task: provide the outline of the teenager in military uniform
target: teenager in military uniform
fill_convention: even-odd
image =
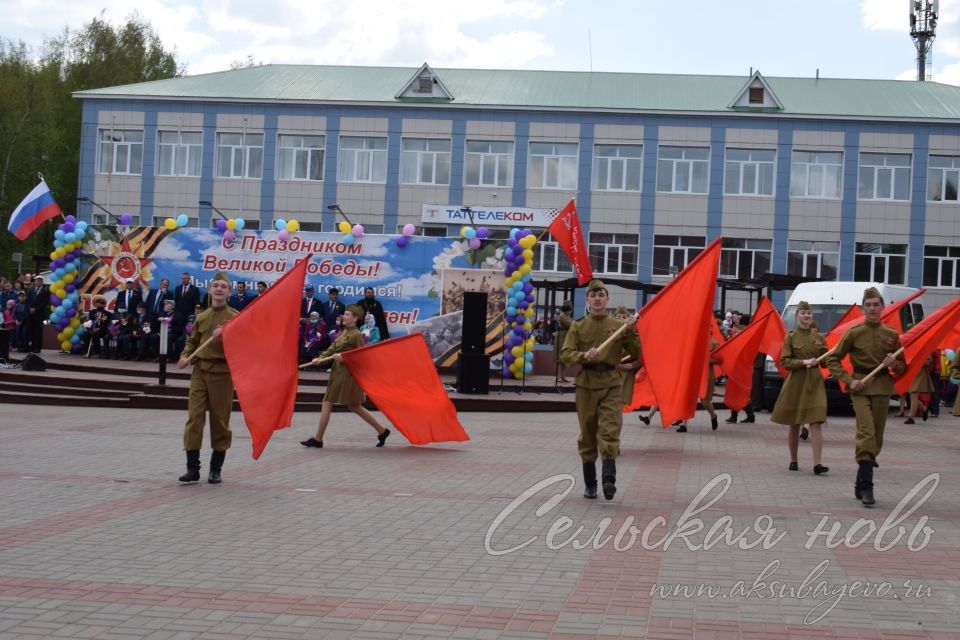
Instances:
[[[309,448],[323,448],[323,435],[329,423],[332,410],[334,404],[345,404],[351,411],[359,416],[376,430],[378,434],[376,447],[383,447],[387,438],[391,433],[390,429],[383,427],[369,411],[363,407],[364,393],[342,361],[340,353],[365,346],[363,337],[357,326],[358,320],[366,314],[360,306],[353,304],[346,306],[342,316],[344,327],[329,348],[311,362],[318,364],[321,359],[334,356],[334,361],[329,377],[326,391],[321,406],[321,413],[316,433],[313,437],[300,443]]]
[[[628,354],[624,354],[620,362],[617,366],[621,373],[622,381],[621,385],[622,405],[630,405],[632,402],[637,370],[642,366],[639,361]],[[619,306],[615,312],[614,317],[623,322],[628,322],[630,317],[625,307]]]
[[[832,374],[847,386],[856,415],[855,458],[858,464],[858,471],[855,487],[855,495],[867,507],[875,503],[873,492],[873,470],[882,447],[884,430],[889,408],[889,401],[895,390],[889,369],[898,374],[904,373],[905,363],[903,356],[893,356],[900,347],[899,336],[894,329],[882,324],[880,319],[884,306],[882,295],[876,288],[870,287],[864,291],[862,303],[864,322],[847,330],[836,347],[826,360]],[[854,370],[852,376],[843,369],[841,362],[849,354]],[[862,379],[882,364],[883,370],[865,384]]]
[[[569,382],[564,375],[564,366],[561,362],[560,357],[560,353],[566,336],[569,329],[573,322],[572,314],[573,306],[571,300],[565,300],[560,307],[560,313],[557,317],[557,324],[556,333],[554,339],[554,354],[557,365],[557,377],[559,382]]]
[[[214,484],[221,483],[221,472],[226,452],[232,441],[232,433],[229,424],[234,392],[234,387],[221,340],[215,340],[200,351],[199,347],[209,338],[220,336],[223,324],[239,313],[226,304],[231,290],[230,280],[221,272],[215,275],[209,286],[210,307],[198,314],[193,324],[193,330],[186,342],[177,365],[181,370],[193,361],[188,406],[188,419],[185,426],[184,443],[187,459],[187,472],[178,479],[182,482],[197,482],[200,478],[200,449],[202,445],[205,413],[209,412],[210,432],[212,451],[208,482]]]
[[[561,361],[568,365],[580,364],[581,368],[576,377],[576,404],[580,428],[578,445],[583,467],[585,486],[584,498],[593,498],[597,496],[596,460],[599,454],[602,460],[602,488],[606,499],[612,499],[616,491],[616,459],[619,454],[619,439],[622,421],[622,385],[621,374],[617,367],[624,353],[641,362],[640,341],[634,327],[636,318],[632,317],[627,323],[627,328],[609,345],[601,351],[597,348],[625,323],[607,314],[608,293],[604,283],[595,279],[588,284],[587,302],[590,314],[572,323],[566,336],[561,352]]]
[[[826,352],[825,338],[813,328],[813,311],[807,301],[799,301],[796,312],[797,328],[785,336],[781,352],[781,365],[789,372],[771,415],[771,422],[789,425],[788,444],[790,459],[789,470],[798,471],[798,453],[801,425],[810,425],[814,464],[813,471],[817,476],[830,470],[821,464],[822,448],[822,434],[821,427],[826,418],[827,402],[824,380],[820,372],[818,358]]]

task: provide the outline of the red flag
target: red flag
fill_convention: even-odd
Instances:
[[[937,346],[940,351],[949,350],[954,351],[960,348],[960,326],[954,326],[941,340]]]
[[[843,314],[829,331],[825,335],[825,339],[828,349],[832,349],[837,343],[845,330],[840,330],[841,327],[851,327],[863,321],[863,315],[859,304],[853,303],[849,309]],[[847,373],[852,374],[853,368],[848,355],[839,363]],[[820,367],[819,370],[823,378],[826,379],[832,375],[829,369],[825,367]]]
[[[648,407],[656,404],[656,397],[650,384],[646,369],[642,367],[636,371],[632,399],[630,403],[624,406],[623,411],[627,412],[635,410],[645,406]]]
[[[644,363],[664,424],[691,417],[695,413],[702,382],[707,369],[710,355],[708,347],[720,252],[720,238],[717,238],[641,309],[637,326],[642,342]]]
[[[578,284],[582,286],[591,280],[593,276],[591,265],[577,211],[574,200],[572,198],[569,203],[563,208],[547,229],[563,250],[574,267],[578,280]]]
[[[956,298],[927,317],[901,336],[901,345],[904,349],[904,355],[907,365],[903,374],[896,377],[894,381],[896,390],[900,394],[906,393],[915,377],[943,338],[953,330],[960,320],[960,298]]]
[[[237,395],[253,444],[252,458],[258,459],[275,431],[290,427],[298,384],[298,355],[297,351],[301,296],[310,255],[301,260],[262,294],[258,296],[238,315],[223,326],[222,338],[224,349]]]
[[[849,322],[854,321],[863,317],[863,315],[859,304],[853,303],[848,309],[837,321],[828,333],[833,331],[838,327]]]
[[[456,409],[444,390],[427,346],[421,334],[415,333],[342,353],[343,362],[359,385],[387,418],[412,444],[419,445],[437,442],[470,440],[458,419]]]
[[[766,330],[761,340],[759,352],[766,354],[772,358],[782,378],[787,378],[787,371],[781,366],[781,355],[784,339],[788,333],[782,319],[770,301],[765,297],[761,297],[754,314],[755,318],[771,313],[767,321]]]
[[[767,330],[767,324],[775,315],[775,311],[768,311],[763,315],[751,321],[749,325],[722,345],[713,353],[714,359],[718,361],[721,368],[727,376],[727,380],[724,401],[727,407],[734,411],[738,411],[749,404],[753,373],[753,365]]]
[[[898,302],[887,305],[883,310],[881,316],[881,322],[895,329],[899,333],[903,333],[902,325],[899,313],[900,309],[924,293],[927,289],[922,289]],[[854,326],[861,324],[864,320],[861,313],[861,316],[842,324],[838,324],[825,335],[828,348],[832,349],[839,341],[846,331]]]

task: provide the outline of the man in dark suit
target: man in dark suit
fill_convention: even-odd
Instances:
[[[246,283],[242,281],[238,281],[236,284],[236,292],[230,296],[227,303],[229,307],[233,308],[237,311],[241,311],[257,297],[256,294],[252,294],[247,291]]]
[[[322,303],[314,295],[314,286],[308,283],[304,288],[305,294],[301,302],[301,309],[300,314],[301,320],[308,319],[312,312],[318,312],[322,318],[325,314],[325,311],[321,310]]]
[[[337,318],[343,314],[345,310],[345,306],[342,302],[338,301],[339,290],[335,287],[328,290],[328,301],[323,304],[320,310],[320,314],[329,330],[333,330],[337,325]]]
[[[127,280],[124,286],[124,289],[119,292],[116,298],[115,305],[115,313],[120,317],[136,313],[137,306],[141,301],[140,293],[137,289],[133,280]]]
[[[199,289],[191,283],[190,273],[184,272],[181,277],[181,285],[174,291],[175,311],[180,317],[185,319],[194,313],[196,305],[200,304],[200,298]]]
[[[50,298],[50,292],[44,285],[41,277],[37,276],[33,280],[32,296],[28,293],[29,314],[28,323],[28,336],[31,352],[40,353],[42,348],[43,328],[43,322],[49,316]]]
[[[150,290],[145,301],[146,305],[147,314],[154,317],[159,316],[163,309],[164,300],[174,300],[174,293],[169,290],[169,280],[165,279],[161,279],[160,283],[158,288]]]
[[[365,313],[369,313],[373,315],[381,340],[389,339],[389,334],[384,309],[381,303],[375,297],[375,293],[373,287],[366,287],[364,291],[364,298],[355,303],[362,308]]]

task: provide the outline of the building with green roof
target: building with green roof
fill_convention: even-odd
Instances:
[[[725,238],[720,277],[747,280],[771,273],[930,287],[932,302],[952,296],[960,280],[958,181],[960,177],[960,87],[928,82],[750,76],[716,76],[459,69],[415,68],[271,65],[75,93],[83,103],[80,194],[112,211],[129,211],[143,225],[185,212],[194,226],[211,227],[215,211],[247,219],[250,227],[268,229],[276,219],[298,219],[305,230],[336,231],[335,204],[370,232],[393,233],[409,222],[428,235],[457,234],[468,206],[475,219],[503,237],[519,218],[538,231],[574,195],[597,276],[664,283],[717,235]],[[548,237],[537,254],[538,277],[564,279],[570,266]],[[82,202],[79,214],[88,221],[102,221],[94,207]],[[637,307],[633,298],[613,301]]]

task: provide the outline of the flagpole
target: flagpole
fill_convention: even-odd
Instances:
[[[540,242],[549,232],[549,224],[537,237],[537,242]],[[577,195],[575,195],[571,197],[570,202],[575,202],[576,196]]]
[[[877,375],[888,367],[884,364],[881,364],[872,371],[860,381],[865,385]],[[904,353],[905,347],[901,346],[893,355],[894,359]]]
[[[299,365],[298,369],[303,369],[307,367],[312,366],[319,365],[334,359],[337,354],[336,354],[323,358],[316,358],[306,363]]]
[[[831,355],[834,354],[839,346],[839,344],[834,347],[817,358],[818,364],[822,362],[826,358]]]

